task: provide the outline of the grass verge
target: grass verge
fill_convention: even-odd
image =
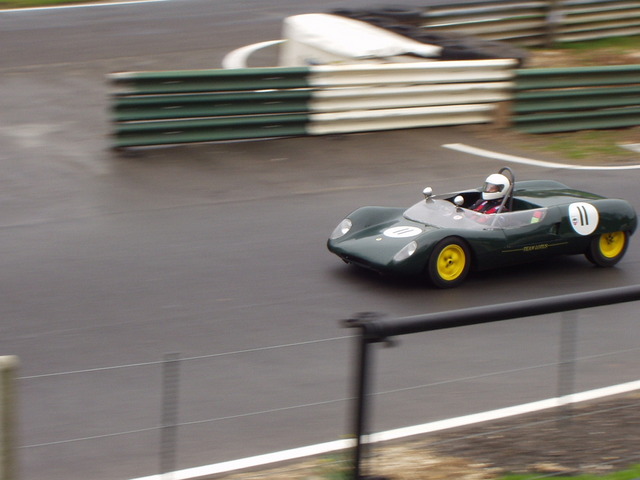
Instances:
[[[635,465],[628,469],[604,475],[589,475],[567,476],[552,476],[553,480],[632,480],[640,478],[640,465]],[[518,475],[509,475],[501,477],[499,480],[534,480],[542,478],[538,473],[537,475],[531,474],[520,474]]]
[[[640,126],[633,128],[608,129],[544,134],[527,134],[510,131],[504,137],[511,137],[515,144],[535,152],[550,153],[570,161],[593,164],[640,162],[640,154],[623,146],[640,143]],[[553,48],[547,49],[530,49],[530,68],[537,68],[623,65],[640,64],[640,36],[628,36],[559,44]]]

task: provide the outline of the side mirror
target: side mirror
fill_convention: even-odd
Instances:
[[[427,187],[423,189],[423,194],[426,200],[433,196],[433,190],[431,187]]]
[[[459,206],[457,207],[462,207],[462,206],[464,203],[464,197],[460,195],[457,195],[454,199],[453,201],[455,205]]]

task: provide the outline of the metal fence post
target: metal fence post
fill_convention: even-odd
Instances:
[[[17,422],[17,399],[15,383],[16,373],[19,364],[17,356],[2,356],[0,359],[0,480],[17,480],[18,476],[17,471],[16,448]]]
[[[362,463],[365,445],[364,438],[368,433],[367,419],[370,372],[372,368],[371,350],[371,344],[382,340],[370,336],[365,325],[373,320],[382,317],[378,314],[368,312],[359,314],[354,319],[347,321],[346,326],[360,329],[357,338],[357,354],[355,368],[356,387],[354,409],[354,432],[356,443],[354,451],[352,476],[352,480],[387,480],[382,477],[362,476]]]
[[[173,353],[165,355],[163,363],[162,398],[162,414],[160,464],[160,472],[163,478],[175,470],[176,460],[177,431],[178,417],[179,362],[179,354]]]
[[[576,310],[563,312],[561,321],[559,363],[558,376],[558,386],[557,395],[561,400],[559,415],[562,422],[569,421],[571,410],[571,403],[568,397],[574,393],[575,387],[575,368],[577,344],[577,319],[578,313]]]
[[[356,381],[355,420],[354,431],[356,439],[356,443],[353,462],[353,480],[360,480],[361,476],[361,465],[363,454],[363,438],[366,433],[366,397],[368,393],[369,345],[362,328],[358,340],[358,348],[356,368]]]
[[[558,39],[558,31],[564,20],[563,15],[558,0],[550,0],[547,6],[547,10],[545,28],[545,35],[544,46],[551,49],[556,43]]]

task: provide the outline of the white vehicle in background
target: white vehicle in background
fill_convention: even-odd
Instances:
[[[442,48],[434,45],[428,45],[364,22],[336,15],[319,13],[290,16],[283,21],[283,39],[264,42],[243,47],[228,54],[223,61],[223,68],[248,68],[249,56],[261,49],[273,46],[279,46],[277,66],[287,67],[362,62],[378,63],[385,62],[402,62],[435,60],[439,58]]]
[[[287,17],[283,22],[283,39],[268,41],[242,47],[227,54],[222,63],[223,68],[248,68],[250,57],[259,51],[271,47],[278,47],[276,66],[289,67],[330,64],[334,65],[360,63],[403,63],[448,60],[503,58],[522,58],[524,54],[521,50],[499,42],[491,42],[457,34],[448,34],[440,32],[428,33],[416,26],[394,23],[385,26],[383,22],[370,23],[366,17],[359,19],[337,14],[315,13]],[[383,17],[371,17],[371,19],[379,19]]]

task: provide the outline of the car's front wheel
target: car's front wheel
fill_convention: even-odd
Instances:
[[[439,288],[450,288],[455,287],[464,281],[469,271],[471,259],[469,247],[462,239],[452,237],[443,240],[436,245],[428,262],[427,271],[428,276],[433,285]]]
[[[628,245],[628,234],[623,231],[617,231],[603,234],[593,238],[586,253],[587,259],[597,266],[602,267],[609,267],[618,263],[625,253]]]

